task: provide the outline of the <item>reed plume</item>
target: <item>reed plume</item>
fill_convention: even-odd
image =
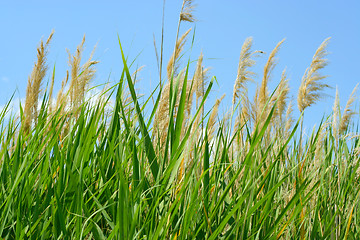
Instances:
[[[344,133],[347,129],[352,116],[356,113],[351,109],[351,108],[356,98],[355,96],[358,88],[358,83],[354,88],[348,100],[342,116],[341,119],[339,126],[339,133],[340,135]]]
[[[286,140],[289,135],[290,135],[290,131],[292,126],[294,122],[294,120],[292,116],[293,109],[292,106],[293,106],[292,101],[290,101],[287,108],[285,118],[285,126],[284,130],[286,138]]]
[[[185,44],[187,35],[188,35],[191,30],[191,27],[189,30],[184,33],[176,43],[174,51],[168,63],[167,68],[167,74],[168,80],[170,80],[172,76],[172,73],[175,77],[177,75],[177,71],[179,66],[177,63],[178,60]]]
[[[183,3],[182,9],[180,15],[180,21],[193,22],[195,21],[195,19],[192,13],[194,9],[194,5],[193,7],[192,2],[194,1],[190,0],[184,0]]]
[[[327,77],[318,72],[325,67],[328,63],[327,59],[324,58],[328,55],[326,48],[329,42],[330,38],[326,38],[322,43],[314,54],[310,67],[306,70],[304,75],[298,92],[298,96],[297,100],[298,106],[299,111],[302,112],[308,107],[315,103],[319,98],[323,96],[321,92],[324,88],[328,88],[330,86],[321,82],[321,81]]]
[[[29,132],[32,122],[37,119],[37,114],[38,100],[41,90],[42,82],[46,74],[48,68],[46,64],[46,59],[48,52],[48,47],[55,31],[52,31],[44,45],[41,39],[40,45],[37,49],[37,60],[34,65],[31,75],[29,76],[27,88],[26,93],[26,97],[24,111],[24,117],[23,121],[24,131]]]
[[[276,46],[272,51],[270,54],[266,64],[265,64],[262,82],[260,86],[259,93],[259,101],[260,107],[259,105],[259,110],[262,111],[268,99],[268,83],[270,79],[272,71],[276,65],[276,59],[275,57],[279,50],[282,44],[285,40],[286,39],[282,39]]]
[[[285,68],[282,73],[281,79],[277,89],[276,90],[272,98],[271,102],[273,103],[276,101],[277,101],[276,112],[275,110],[274,117],[279,117],[280,121],[282,120],[285,110],[288,98],[288,95],[290,91],[289,85],[286,73],[286,72]]]
[[[217,99],[213,108],[210,115],[208,122],[208,133],[209,139],[210,141],[213,137],[213,134],[215,130],[215,126],[217,121],[216,120],[218,119],[216,119],[218,115],[218,109],[221,102],[225,96],[225,94],[223,94],[221,98]]]
[[[269,98],[268,82],[269,82],[271,75],[272,71],[276,65],[276,55],[280,49],[281,45],[286,40],[284,39],[277,43],[277,44],[270,54],[268,59],[264,67],[263,77],[261,82],[260,87],[257,87],[254,99],[253,106],[254,129],[255,131],[255,127],[262,127],[261,124],[264,124],[263,123],[266,118],[271,107],[265,109],[265,107],[270,99]]]
[[[246,88],[246,82],[253,80],[252,77],[255,73],[249,70],[249,68],[253,66],[256,62],[251,58],[253,54],[251,51],[252,44],[253,40],[254,39],[250,37],[245,40],[245,41],[242,46],[241,50],[240,55],[237,72],[237,76],[235,82],[233,90],[233,96],[232,100],[233,108],[235,107],[236,101],[238,99],[242,97],[242,93]]]
[[[198,107],[198,101],[204,94],[204,82],[203,65],[202,66],[203,58],[203,54],[201,53],[198,59],[196,68],[193,79],[194,79],[194,87],[196,95],[196,104]]]
[[[53,72],[51,80],[51,82],[49,90],[49,112],[52,112],[53,110],[53,102],[52,98],[54,85],[55,77],[55,66]]]
[[[65,103],[65,99],[66,95],[65,96],[64,91],[69,79],[69,72],[67,69],[66,73],[66,77],[63,79],[60,91],[58,92],[56,102],[55,108],[58,110],[61,108],[61,112],[62,111]]]
[[[69,90],[70,100],[72,107],[72,109],[76,112],[81,104],[83,103],[87,87],[90,82],[94,77],[96,71],[94,67],[98,62],[92,60],[96,47],[94,49],[90,55],[89,59],[81,66],[80,65],[82,57],[82,53],[84,48],[85,38],[85,34],[81,43],[77,48],[76,52],[73,57],[68,50],[69,60],[69,65],[71,68],[71,77]]]
[[[336,91],[334,103],[333,108],[333,113],[332,128],[333,134],[337,142],[339,135],[339,127],[340,109],[340,104],[338,88],[336,86]]]

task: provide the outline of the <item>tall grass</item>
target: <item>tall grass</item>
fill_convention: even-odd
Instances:
[[[299,120],[293,120],[287,76],[285,70],[276,89],[270,90],[268,85],[282,41],[276,45],[265,66],[262,81],[251,102],[246,83],[253,78],[251,68],[255,63],[254,56],[261,52],[251,50],[252,38],[246,40],[241,51],[237,77],[234,88],[232,107],[225,116],[218,115],[218,109],[223,96],[213,104],[208,101],[215,78],[206,81],[206,70],[202,63],[202,53],[198,59],[195,74],[189,73],[190,61],[181,69],[178,61],[188,33],[176,38],[176,44],[167,68],[167,78],[162,80],[149,98],[140,100],[135,90],[136,74],[132,75],[119,38],[119,44],[124,67],[118,83],[110,88],[105,88],[93,102],[85,97],[97,63],[90,58],[84,65],[79,66],[85,37],[73,57],[69,52],[70,74],[64,79],[55,103],[52,98],[54,76],[48,89],[40,89],[47,69],[45,58],[52,34],[46,43],[39,46],[36,64],[29,80],[25,106],[20,105],[19,116],[9,115],[10,101],[1,111],[0,156],[0,237],[6,239],[360,239],[359,208],[360,146],[357,126],[349,124],[354,113],[352,109],[356,87],[341,115],[339,100],[335,101],[333,115],[323,119],[307,138],[303,137],[302,126],[305,109],[316,102],[326,84],[318,71],[325,67],[327,39],[318,49],[299,89],[298,106],[302,114]],[[191,1],[184,1],[178,24],[184,21],[193,22]],[[207,113],[205,103],[214,108]],[[145,114],[145,109],[151,108],[152,112]]]

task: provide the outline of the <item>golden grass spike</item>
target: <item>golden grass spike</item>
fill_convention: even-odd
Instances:
[[[69,64],[71,68],[71,77],[70,86],[68,92],[70,96],[70,100],[73,110],[76,112],[78,108],[83,102],[87,86],[94,77],[96,71],[93,67],[99,62],[92,60],[94,53],[96,49],[96,45],[94,48],[88,60],[81,67],[80,65],[82,57],[82,53],[84,49],[85,35],[84,36],[81,43],[77,48],[76,52],[73,57],[68,50],[69,60]]]
[[[78,79],[78,77],[81,71],[80,68],[80,64],[82,56],[83,48],[85,41],[85,36],[84,34],[82,41],[79,46],[78,46],[74,56],[73,57],[68,49],[69,61],[69,65],[71,69],[70,72],[71,73],[70,78],[71,76],[69,91],[70,97],[70,101],[73,106],[77,105],[77,101],[76,96],[79,91],[80,85]]]
[[[358,87],[359,84],[357,84],[354,88],[348,100],[342,116],[341,119],[339,126],[339,134],[343,134],[347,129],[352,116],[356,113],[355,112],[351,110],[351,107],[356,97],[355,97]]]
[[[221,98],[217,99],[215,104],[210,115],[208,122],[208,133],[209,139],[210,141],[213,137],[213,134],[215,130],[216,119],[218,115],[218,109],[221,102],[225,96],[225,94],[223,94]]]
[[[167,134],[166,130],[168,126],[169,118],[169,105],[170,81],[168,81],[165,85],[163,89],[162,88],[161,96],[158,107],[156,111],[154,121],[153,136],[153,140],[156,144],[154,145],[160,144],[164,142]]]
[[[37,60],[34,65],[32,72],[29,78],[26,93],[26,97],[24,111],[24,119],[23,123],[25,132],[29,131],[33,120],[37,119],[37,109],[39,94],[40,96],[42,82],[46,74],[47,68],[46,62],[46,58],[48,51],[48,47],[55,31],[52,31],[47,40],[45,45],[41,39],[40,45],[37,49]]]
[[[49,91],[49,112],[52,112],[53,108],[52,104],[53,104],[52,98],[53,92],[54,82],[55,78],[55,74],[53,73],[52,75],[50,88]]]
[[[67,69],[66,74],[67,74],[65,78],[66,79],[63,79],[61,88],[57,95],[56,103],[55,108],[57,111],[64,103],[64,94],[63,94],[65,87],[67,84],[69,77],[69,72]]]
[[[252,80],[251,76],[255,74],[253,72],[248,70],[248,68],[252,67],[255,63],[255,61],[250,57],[252,56],[251,49],[253,40],[251,36],[245,40],[245,41],[242,46],[238,65],[237,75],[234,86],[232,103],[234,108],[236,103],[236,99],[240,98],[241,96],[241,91],[245,90],[246,88],[245,83],[250,80]]]
[[[183,49],[184,43],[185,45],[187,35],[188,35],[191,30],[191,27],[189,30],[184,33],[176,43],[174,52],[169,61],[167,67],[167,76],[170,81],[173,71],[174,73],[174,77],[177,73],[178,66],[176,63]]]
[[[259,102],[260,106],[259,107],[260,109],[258,110],[262,111],[268,99],[268,83],[272,71],[276,65],[276,61],[275,57],[279,50],[282,44],[285,40],[286,39],[284,39],[280,41],[272,51],[270,54],[266,64],[265,64],[262,82],[260,86],[259,93]]]
[[[275,102],[277,99],[277,104],[276,108],[275,117],[279,117],[282,121],[285,110],[285,108],[287,103],[288,95],[290,90],[286,73],[286,69],[284,69],[282,73],[281,79],[278,87],[276,90],[276,91],[272,98],[271,102]]]
[[[334,103],[333,108],[333,114],[332,127],[332,131],[334,136],[336,140],[338,140],[339,134],[339,125],[340,109],[340,105],[339,94],[338,87],[336,87],[336,91]]]
[[[196,92],[196,101],[198,104],[198,99],[199,99],[203,96],[204,92],[204,83],[203,66],[202,64],[203,60],[203,56],[202,52],[201,52],[197,62],[197,64],[193,79],[194,79],[194,88]]]
[[[318,72],[322,69],[328,64],[328,60],[324,58],[328,55],[326,48],[329,42],[330,38],[326,38],[322,43],[314,54],[310,67],[306,70],[301,83],[298,93],[298,99],[297,97],[298,107],[299,111],[302,112],[308,107],[317,101],[322,95],[321,91],[325,88],[329,87],[329,85],[321,83],[322,78],[323,79],[327,77],[322,75]]]
[[[292,101],[290,101],[287,108],[286,112],[285,121],[285,132],[287,135],[288,137],[288,133],[289,133],[292,126],[294,122],[293,118],[292,117],[292,111],[293,113],[292,105],[293,107]]]
[[[183,21],[192,22],[196,21],[192,13],[194,9],[194,5],[192,5],[193,0],[184,0],[183,2],[183,6],[182,10],[180,14],[180,21]]]

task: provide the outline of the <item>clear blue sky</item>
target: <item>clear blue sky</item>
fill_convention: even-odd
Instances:
[[[195,16],[198,21],[194,24],[184,23],[181,29],[181,33],[196,25],[195,45],[188,55],[194,61],[202,49],[204,56],[204,65],[211,68],[210,74],[216,76],[219,84],[214,86],[212,98],[219,97],[224,93],[228,94],[223,104],[230,104],[240,51],[243,41],[251,35],[254,39],[253,49],[261,50],[267,53],[266,57],[259,58],[256,70],[258,83],[268,55],[280,40],[287,38],[278,55],[279,60],[271,81],[271,86],[276,87],[282,71],[286,66],[295,102],[302,75],[310,63],[314,52],[325,38],[332,37],[328,50],[332,53],[328,56],[330,63],[323,73],[330,76],[324,81],[334,87],[325,92],[331,96],[335,95],[335,85],[339,88],[342,107],[346,104],[347,99],[353,88],[360,80],[359,70],[360,66],[360,1],[337,1],[333,0],[321,1],[244,1],[234,0],[230,1],[196,0]],[[153,33],[160,44],[163,0],[103,1],[35,1],[0,1],[0,28],[1,32],[0,45],[0,106],[4,104],[16,89],[16,98],[24,98],[27,80],[36,59],[36,48],[41,38],[46,39],[53,28],[55,32],[48,57],[48,61],[50,70],[56,62],[56,87],[59,88],[68,68],[66,48],[73,52],[86,33],[86,50],[83,58],[87,58],[94,45],[98,43],[95,59],[99,61],[95,84],[107,81],[109,77],[112,82],[116,82],[121,72],[121,57],[117,40],[118,33],[126,53],[132,59],[140,54],[135,65],[145,67],[140,76],[141,81],[137,87],[145,94],[158,83],[158,74],[153,43]],[[167,0],[165,6],[165,63],[168,60],[174,45],[178,17],[182,1]],[[310,124],[320,120],[324,113],[331,113],[334,97],[327,97],[306,112]],[[250,84],[250,88],[254,88],[256,84]],[[189,44],[184,48],[189,50]]]

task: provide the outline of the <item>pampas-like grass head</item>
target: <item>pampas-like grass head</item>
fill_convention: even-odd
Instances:
[[[339,126],[339,134],[343,134],[347,129],[352,116],[356,113],[351,109],[351,108],[356,97],[355,97],[359,84],[357,84],[354,88],[348,100],[342,116],[341,119]]]
[[[90,82],[94,77],[96,71],[94,67],[98,62],[92,60],[96,47],[95,47],[90,56],[88,60],[81,67],[80,65],[82,57],[82,53],[84,48],[85,38],[85,34],[81,43],[77,48],[76,52],[73,57],[68,50],[69,58],[69,65],[71,68],[71,77],[69,90],[70,100],[73,110],[77,111],[78,107],[82,104],[86,90],[86,88]]]
[[[250,37],[245,40],[245,41],[242,46],[239,62],[238,66],[237,75],[234,86],[232,103],[234,108],[237,98],[241,98],[241,92],[245,90],[246,86],[245,87],[246,82],[252,80],[252,75],[254,75],[254,73],[248,69],[251,67],[255,64],[255,61],[251,58],[252,56],[251,50],[253,39]]]
[[[301,85],[298,92],[298,97],[297,102],[299,111],[302,112],[308,107],[315,103],[323,94],[321,92],[323,89],[329,87],[329,85],[325,84],[320,81],[327,77],[318,72],[325,67],[328,63],[327,59],[325,58],[328,54],[326,48],[329,42],[330,38],[326,38],[328,39],[324,40],[315,53],[312,61],[310,67],[306,71],[302,79]]]
[[[193,7],[192,2],[194,1],[190,0],[184,0],[182,10],[180,14],[180,21],[194,22],[195,20],[195,19],[192,13],[194,9],[194,5]]]
[[[25,132],[28,132],[31,126],[33,120],[37,119],[37,110],[38,100],[41,89],[42,82],[46,74],[48,68],[46,64],[46,58],[48,51],[48,47],[55,31],[52,31],[47,40],[45,44],[41,40],[40,45],[37,49],[37,61],[35,62],[34,67],[28,81],[24,111],[24,117],[23,124]]]
[[[169,80],[170,80],[173,73],[175,77],[176,76],[178,67],[177,62],[183,49],[186,39],[187,36],[191,30],[191,27],[189,30],[184,33],[176,43],[174,52],[171,57],[168,63],[167,68],[167,76]]]

